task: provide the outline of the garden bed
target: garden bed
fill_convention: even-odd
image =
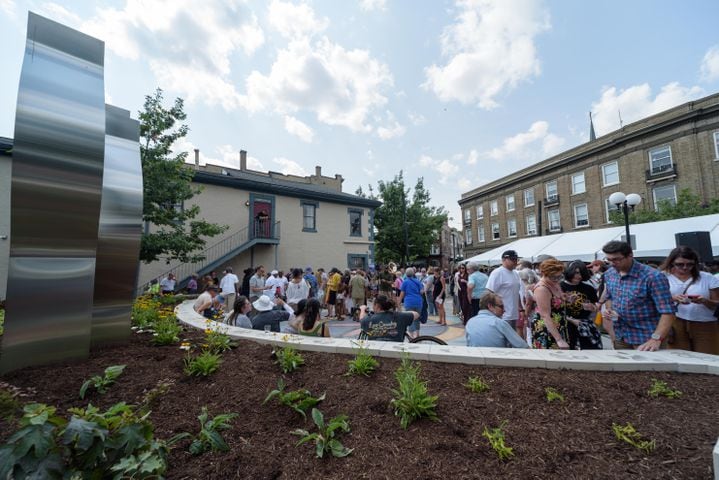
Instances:
[[[157,437],[166,439],[180,432],[198,433],[197,416],[204,405],[213,414],[238,412],[231,429],[222,432],[231,450],[192,456],[187,451],[190,440],[180,441],[170,453],[167,477],[179,479],[276,478],[555,478],[673,478],[712,479],[712,448],[719,435],[717,408],[719,378],[711,375],[640,372],[621,373],[502,368],[421,362],[421,377],[428,381],[429,393],[438,396],[436,422],[422,418],[403,430],[390,405],[399,360],[379,358],[380,366],[370,377],[346,377],[348,355],[301,352],[306,364],[292,373],[283,375],[271,355],[271,347],[248,341],[238,341],[238,347],[225,353],[219,370],[208,378],[186,377],[183,372],[183,352],[176,345],[159,347],[150,345],[151,334],[134,334],[127,344],[103,348],[92,353],[88,360],[25,369],[0,377],[0,381],[20,389],[22,402],[39,402],[58,407],[58,413],[90,403],[105,408],[118,402],[139,403],[146,392],[164,381],[171,384],[168,391],[154,403],[150,417]],[[294,446],[299,438],[289,433],[296,428],[310,429],[312,422],[273,401],[262,404],[269,391],[276,388],[278,379],[283,377],[288,390],[306,388],[316,396],[326,392],[326,398],[319,406],[326,418],[346,413],[352,431],[339,436],[340,442],[355,450],[346,458],[315,458],[313,445]],[[124,372],[103,396],[92,390],[83,401],[77,394],[84,381],[111,365],[126,364]],[[647,454],[615,438],[611,424],[631,423],[644,438],[656,441],[654,452]],[[514,456],[501,462],[483,435],[484,428],[497,428],[504,421],[505,443],[514,450]],[[646,393],[654,377],[683,392],[679,398],[652,398]],[[481,377],[491,388],[485,393],[473,393],[463,386],[471,375]],[[544,387],[554,387],[566,400],[548,403]],[[13,422],[0,420],[0,435],[4,441],[16,427]],[[194,331],[181,334],[184,338],[201,344],[203,333]]]

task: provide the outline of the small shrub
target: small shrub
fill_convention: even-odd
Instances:
[[[273,352],[277,359],[277,361],[283,373],[290,373],[304,364],[304,358],[292,347],[287,346],[279,349]]]
[[[232,340],[225,332],[209,329],[206,330],[205,349],[213,353],[219,354],[231,349],[232,347]]]
[[[507,422],[505,421],[500,424],[500,426],[492,429],[491,430],[485,427],[482,435],[489,440],[491,446],[497,454],[500,460],[505,460],[515,455],[514,454],[513,449],[505,445],[505,441],[503,428],[506,426]]]
[[[20,410],[21,406],[16,397],[16,395],[9,391],[4,389],[0,389],[0,418],[9,420],[15,417]]]
[[[115,383],[116,379],[120,376],[126,365],[114,365],[106,368],[103,376],[96,375],[84,382],[80,389],[79,394],[80,398],[84,399],[87,389],[91,386],[95,388],[99,394],[103,394],[107,392],[108,387]]]
[[[631,445],[647,454],[651,453],[654,449],[656,445],[655,440],[643,440],[640,433],[636,431],[636,430],[630,422],[625,425],[621,425],[614,423],[612,425],[612,429],[616,438]]]
[[[678,398],[682,395],[681,391],[669,388],[666,382],[653,378],[651,387],[648,391],[648,395],[654,398],[656,398],[660,396],[664,396],[668,398]]]
[[[159,311],[161,307],[160,303],[151,297],[145,296],[137,298],[133,305],[131,314],[132,324],[140,329],[152,328],[156,322],[160,317]]]
[[[565,399],[563,395],[553,387],[546,387],[545,390],[546,399],[548,403],[555,401],[559,401],[560,403],[564,403]]]
[[[177,343],[179,340],[179,334],[182,329],[178,324],[175,315],[164,317],[162,317],[157,320],[154,325],[154,332],[153,343],[156,345],[171,345]]]
[[[297,444],[298,446],[310,441],[314,441],[316,447],[315,450],[317,458],[323,458],[325,453],[330,453],[335,457],[344,457],[350,454],[354,450],[344,447],[335,436],[337,431],[346,432],[350,431],[348,419],[347,415],[340,415],[331,419],[328,423],[325,423],[323,414],[318,409],[313,408],[311,414],[313,420],[319,432],[311,433],[303,429],[296,429],[290,433],[302,437]]]
[[[220,355],[212,353],[208,351],[204,351],[198,355],[193,357],[188,353],[184,360],[185,365],[184,370],[185,374],[189,376],[208,376],[213,373],[218,369],[221,362]]]
[[[201,427],[200,433],[192,442],[189,448],[190,453],[194,455],[198,455],[208,451],[228,451],[229,447],[219,432],[230,428],[230,421],[239,415],[235,413],[227,413],[218,415],[210,419],[208,411],[206,407],[202,407],[201,414],[197,417],[200,423]]]
[[[395,373],[395,377],[398,383],[398,390],[392,390],[395,397],[391,400],[391,404],[394,408],[396,416],[400,417],[400,424],[405,430],[411,422],[423,417],[427,417],[431,420],[437,420],[437,416],[435,410],[437,403],[438,396],[432,396],[428,394],[427,386],[426,382],[421,381],[419,377],[420,368],[418,364],[412,364],[406,355],[402,360],[401,364]]]
[[[371,355],[367,352],[366,348],[360,347],[354,359],[349,361],[348,362],[348,372],[344,375],[348,376],[355,375],[361,375],[368,376],[375,371],[375,369],[379,366],[379,362]]]
[[[284,393],[285,384],[283,380],[279,378],[277,389],[271,391],[266,398],[263,403],[264,404],[276,397],[280,403],[289,407],[300,414],[304,418],[306,418],[306,412],[317,405],[326,398],[324,393],[320,397],[314,398],[308,390],[302,389]]]
[[[174,380],[170,379],[159,380],[158,382],[155,387],[154,387],[145,393],[142,400],[140,404],[139,410],[143,412],[147,412],[151,406],[155,403],[157,399],[166,394],[175,382]]]
[[[490,388],[488,384],[478,377],[468,377],[468,382],[464,386],[474,393],[482,393],[488,391]]]

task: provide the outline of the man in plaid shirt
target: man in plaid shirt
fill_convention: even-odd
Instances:
[[[645,351],[655,351],[659,349],[669,333],[673,322],[675,309],[666,276],[657,270],[634,260],[631,247],[627,242],[613,241],[606,244],[603,248],[607,260],[613,268],[608,269],[604,276],[606,286],[604,296],[605,304],[603,316],[606,320],[604,325],[613,340],[615,349],[635,349]]]

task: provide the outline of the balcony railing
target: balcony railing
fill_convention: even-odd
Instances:
[[[646,182],[651,182],[675,176],[677,175],[677,164],[666,164],[645,171]]]

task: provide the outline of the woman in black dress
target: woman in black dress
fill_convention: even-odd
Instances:
[[[586,282],[591,278],[590,272],[582,261],[577,260],[570,263],[565,270],[564,280],[561,284],[562,290],[565,294],[565,305],[570,348],[583,350],[590,349],[602,349],[601,334],[593,322],[596,315],[598,298],[597,293],[593,286]]]
[[[447,325],[446,318],[446,314],[444,306],[444,302],[446,297],[446,281],[439,267],[434,267],[434,281],[432,297],[438,314],[438,321],[439,325]]]

